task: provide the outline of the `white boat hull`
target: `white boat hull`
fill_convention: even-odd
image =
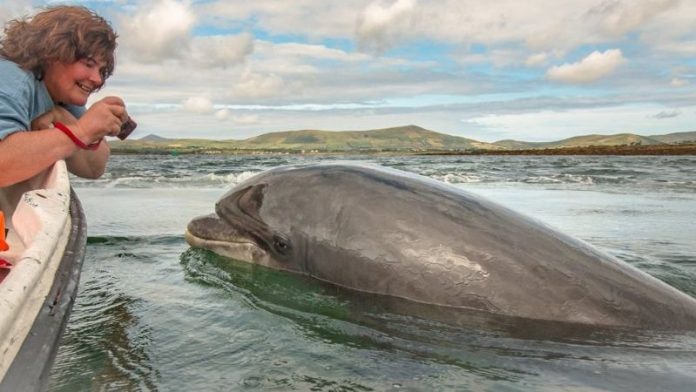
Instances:
[[[0,205],[7,218],[9,229],[7,241],[11,249],[0,253],[0,257],[13,265],[9,273],[0,283],[0,391],[40,390],[45,388],[56,351],[76,294],[86,241],[85,219],[78,199],[71,190],[65,164],[61,161],[41,175],[27,181],[0,190]]]

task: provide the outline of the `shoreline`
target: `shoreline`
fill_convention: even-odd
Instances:
[[[659,156],[678,155],[683,156],[696,155],[696,142],[687,144],[665,144],[644,146],[636,145],[602,146],[591,146],[514,150],[473,150],[463,151],[441,150],[347,150],[327,151],[315,150],[311,151],[291,150],[260,150],[188,148],[176,148],[156,147],[137,149],[112,148],[111,155],[314,155],[318,156],[327,155],[374,155],[397,156],[472,156],[483,155],[502,156],[523,155],[528,156],[567,155],[588,155],[629,156],[652,155]]]
[[[450,154],[446,153],[434,154],[422,154],[425,155],[531,155],[541,155],[545,156],[550,155],[616,155],[620,156],[663,155],[696,155],[696,144],[681,144],[677,145],[666,145],[632,146],[625,145],[613,146],[590,146],[574,147],[552,148],[537,149],[481,151],[459,154],[458,153]]]

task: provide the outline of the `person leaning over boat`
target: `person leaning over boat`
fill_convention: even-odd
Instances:
[[[69,171],[79,177],[98,178],[104,173],[111,150],[103,140],[105,136],[116,136],[128,116],[122,98],[106,97],[92,104],[89,109],[85,109],[88,97],[101,88],[114,69],[114,53],[117,35],[106,20],[86,8],[78,6],[58,6],[44,9],[31,17],[12,20],[5,25],[4,34],[0,39],[0,187],[5,187],[32,177],[49,167],[58,160],[65,160]]]

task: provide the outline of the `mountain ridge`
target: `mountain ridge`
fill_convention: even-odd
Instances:
[[[481,142],[473,139],[436,132],[414,125],[403,126],[371,130],[337,131],[315,130],[303,130],[276,132],[268,133],[240,141],[242,146],[266,149],[280,147],[292,149],[350,150],[376,150],[393,149],[397,150],[410,149],[422,150],[445,149],[457,150],[476,149],[497,149],[501,148],[491,143]]]
[[[528,142],[512,140],[505,140],[492,143],[510,149],[558,148],[601,146],[632,145],[646,145],[669,144],[656,139],[655,136],[642,136],[630,133],[621,133],[617,134],[605,135],[595,134],[576,136],[555,141],[547,142]],[[696,141],[696,132],[694,132],[693,140]]]
[[[529,142],[513,140],[502,140],[490,143],[429,130],[415,125],[402,126],[370,130],[340,131],[315,130],[311,129],[271,132],[241,140],[230,139],[222,140],[197,139],[193,138],[181,139],[170,139],[151,134],[141,139],[109,142],[115,153],[155,152],[161,150],[179,151],[186,153],[215,153],[243,151],[296,152],[417,152],[442,151],[444,152],[483,151],[491,152],[500,151],[621,146],[636,146],[640,147],[692,143],[696,143],[696,132],[678,132],[661,135],[643,136],[630,133],[607,135],[592,134],[572,137],[551,142]]]

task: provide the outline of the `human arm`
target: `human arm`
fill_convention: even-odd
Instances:
[[[0,143],[0,187],[8,186],[25,180],[48,168],[58,160],[65,159],[74,153],[78,149],[68,138],[56,129],[45,129],[32,132],[16,132],[6,137]]]
[[[94,179],[101,177],[105,170],[110,153],[109,145],[102,139],[95,150],[87,150],[78,148],[71,154],[64,158],[68,169],[72,173],[80,177]],[[84,125],[67,110],[61,106],[55,106],[54,108],[34,120],[31,124],[32,130],[40,130],[53,128],[54,124],[59,122],[66,126],[72,132],[77,136],[80,132],[80,126]],[[82,136],[77,138],[84,141]],[[116,104],[120,104],[120,101],[115,101]],[[90,140],[84,144],[92,143]],[[85,120],[91,120],[88,116]],[[92,125],[99,127],[99,124]],[[66,134],[62,136],[68,138]]]
[[[64,123],[86,145],[100,140],[104,137],[118,134],[123,119],[128,118],[122,99],[114,97],[107,97],[93,104],[79,120],[61,107],[57,107],[34,120],[31,127],[37,129],[31,132],[16,132],[0,140],[0,187],[10,185],[27,179],[46,169],[58,160],[65,159],[69,170],[76,175],[88,178],[97,178],[104,173],[110,150],[104,141],[97,150],[83,150],[78,147],[62,132],[51,125],[56,121]]]

